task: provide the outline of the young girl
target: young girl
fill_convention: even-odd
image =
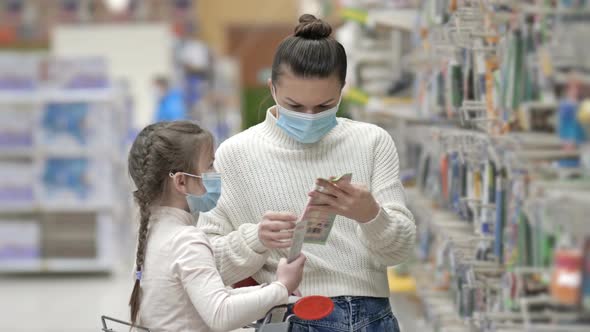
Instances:
[[[215,206],[220,193],[220,175],[213,170],[213,139],[210,133],[189,121],[155,123],[143,129],[134,142],[129,155],[129,172],[137,188],[134,197],[140,209],[139,234],[136,257],[136,279],[130,301],[132,323],[147,327],[153,331],[225,331],[239,328],[262,317],[274,306],[288,303],[288,294],[293,293],[301,282],[305,257],[301,256],[291,264],[281,261],[277,271],[277,281],[267,285],[236,290],[230,290],[225,287],[215,265],[211,246],[205,235],[195,227],[194,214],[208,211]]]

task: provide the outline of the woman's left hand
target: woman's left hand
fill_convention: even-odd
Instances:
[[[336,183],[322,179],[318,179],[316,183],[319,189],[311,192],[308,195],[313,198],[311,210],[315,211],[331,213],[343,216],[361,223],[366,223],[374,219],[379,213],[380,207],[366,186],[351,184],[343,181]]]

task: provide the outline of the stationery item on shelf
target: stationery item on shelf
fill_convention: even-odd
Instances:
[[[113,185],[111,181],[104,181],[104,179],[113,179],[113,173],[112,165],[109,160],[104,160],[96,158],[72,157],[54,157],[45,159],[41,171],[40,191],[41,195],[39,199],[41,205],[56,206],[68,206],[73,205],[80,208],[90,206],[102,206],[110,203],[113,198]]]
[[[570,77],[567,83],[565,95],[559,104],[558,109],[558,132],[559,136],[568,147],[574,146],[585,140],[584,130],[578,119],[578,109],[579,103],[578,103],[580,92],[580,82],[574,77]]]
[[[99,57],[73,57],[69,58],[61,57],[49,60],[49,75],[50,81],[55,88],[60,89],[95,89],[106,88],[110,86],[107,63],[105,58]]]
[[[33,145],[33,127],[36,108],[34,104],[15,104],[10,103],[4,104],[0,107],[0,151],[8,150],[9,151],[22,151],[26,149],[31,149]]]
[[[482,177],[480,169],[477,169],[473,171],[473,176],[472,174],[473,180],[473,198],[481,201],[482,197]]]
[[[47,148],[55,150],[81,149],[92,148],[104,150],[111,150],[116,138],[113,134],[113,125],[107,126],[103,124],[115,123],[112,117],[114,112],[107,104],[100,103],[80,102],[67,103],[57,102],[47,103],[42,112],[42,116],[40,132],[41,143]]]
[[[482,197],[482,205],[480,217],[481,229],[481,233],[484,235],[491,235],[492,231],[492,226],[494,217],[494,213],[495,191],[496,184],[495,175],[495,164],[491,161],[487,161],[485,164],[483,180]]]
[[[472,175],[470,169],[466,163],[461,166],[461,191],[460,195],[461,199],[466,198],[471,199],[474,197],[468,193],[472,187]],[[472,222],[473,220],[473,213],[466,202],[461,206],[460,213],[461,217],[465,220]]]
[[[445,153],[446,154],[442,154],[440,161],[440,166],[441,186],[441,190],[443,198],[443,199],[448,200],[449,198],[449,158],[447,154]]]
[[[575,306],[579,305],[582,280],[582,272],[583,260],[582,253],[577,249],[570,249],[560,248],[555,251],[554,258],[554,270],[551,279],[550,291],[553,299],[562,304],[571,306]]]
[[[85,145],[87,138],[87,126],[85,122],[89,112],[89,104],[85,103],[69,103],[65,104],[59,103],[53,103],[47,105],[44,111],[42,123],[44,133],[44,137],[49,143],[58,139],[62,136],[71,137],[78,145]]]
[[[496,79],[496,74],[498,67],[498,65],[495,57],[489,57],[485,60],[485,89],[481,89],[485,92],[485,97],[487,118],[491,120],[498,118],[496,109],[498,96],[497,98]]]
[[[40,258],[41,249],[40,232],[40,226],[37,221],[28,219],[0,219],[0,262],[11,262],[18,261],[20,262]]]
[[[456,109],[460,108],[463,102],[463,72],[460,64],[456,62],[451,62],[449,70],[450,79],[451,105]]]
[[[453,153],[451,158],[450,169],[449,167],[450,175],[449,177],[450,181],[450,205],[456,213],[460,212],[461,185],[461,167],[458,155],[457,153]]]
[[[0,55],[0,91],[33,91],[39,87],[39,80],[41,59],[39,56],[20,53],[7,53]]]
[[[578,103],[574,101],[565,99],[560,102],[558,108],[558,115],[559,119],[558,124],[558,130],[559,136],[566,145],[576,145],[585,140],[585,135],[582,127],[576,117],[577,117]]]
[[[425,190],[428,178],[429,171],[430,155],[424,150],[423,150],[420,156],[418,167],[418,186],[423,190]]]
[[[500,264],[504,264],[504,231],[506,215],[506,190],[507,182],[505,169],[501,168],[496,179],[496,191],[495,195],[496,213],[496,218],[494,228],[495,233],[494,248],[494,254],[496,259]]]
[[[582,308],[585,312],[590,313],[590,237],[585,238],[583,253],[584,257],[583,266],[583,280],[582,285],[581,304]]]
[[[532,266],[533,263],[532,258],[532,238],[531,229],[528,218],[522,210],[519,215],[518,224],[518,259],[517,264],[520,266]]]
[[[22,208],[31,208],[35,201],[35,184],[36,182],[34,168],[29,162],[0,162],[0,212],[4,211]]]

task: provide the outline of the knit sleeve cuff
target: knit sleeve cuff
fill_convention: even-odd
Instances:
[[[264,254],[268,252],[268,248],[265,247],[259,239],[258,234],[258,225],[250,224],[252,226],[246,227],[242,227],[244,228],[242,232],[244,240],[248,247],[258,254]]]
[[[369,222],[360,224],[360,228],[367,238],[376,239],[380,238],[387,229],[390,222],[387,214],[384,209],[380,206],[379,212],[375,218]]]

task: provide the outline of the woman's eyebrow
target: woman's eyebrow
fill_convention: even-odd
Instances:
[[[291,102],[290,103],[299,105],[301,104],[292,99],[288,97],[286,97],[287,101]]]
[[[336,99],[332,98],[330,99],[325,101],[317,105],[322,105],[327,104],[334,101]],[[288,97],[286,97],[287,101],[291,102],[290,103],[299,105],[301,104],[296,101]]]

